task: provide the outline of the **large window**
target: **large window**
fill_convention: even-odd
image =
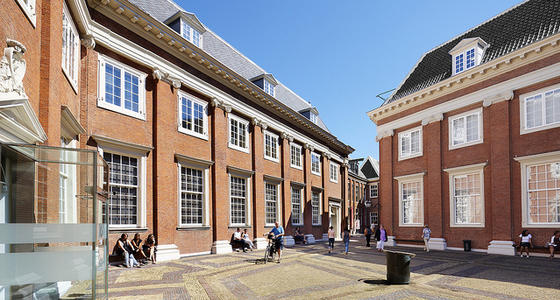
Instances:
[[[179,94],[179,131],[202,138],[207,138],[207,103],[181,92]]]
[[[204,185],[203,170],[202,170],[180,166],[180,221],[180,225],[203,225],[204,211],[204,192],[205,190]]]
[[[110,172],[109,183],[109,225],[138,225],[138,219],[139,178],[139,165],[138,158],[104,152],[103,157],[108,164]]]
[[[422,127],[418,127],[416,128],[402,132],[398,134],[399,144],[399,159],[403,159],[415,157],[422,155]]]
[[[338,183],[339,173],[339,165],[335,163],[331,162],[330,165],[330,181],[336,183]]]
[[[278,135],[273,134],[265,130],[264,135],[264,157],[267,159],[277,162],[279,161],[279,140]]]
[[[230,176],[230,219],[232,225],[245,225],[248,223],[247,220],[247,179],[245,178]]]
[[[539,93],[520,98],[524,100],[523,102],[522,113],[524,110],[524,116],[521,117],[524,121],[524,127],[522,127],[522,133],[551,128],[560,126],[560,88],[549,89],[549,88]]]
[[[146,75],[120,63],[100,55],[99,58],[99,80],[98,91],[99,93],[98,106],[105,108],[124,114],[143,119],[145,119],[145,79]]]
[[[369,186],[370,196],[370,198],[377,198],[378,196],[378,184],[376,183],[377,184],[373,184]]]
[[[291,189],[291,221],[292,225],[303,225],[302,202],[302,191],[301,187],[292,186]]]
[[[298,169],[302,169],[302,148],[301,146],[291,142],[290,147],[290,166]]]
[[[313,191],[311,197],[312,218],[312,225],[321,225],[321,193],[319,192]]]
[[[72,164],[61,163],[59,166],[59,223],[73,223],[77,222],[76,187],[76,165]],[[75,152],[73,151],[60,151],[60,161],[67,162],[71,162],[76,161]],[[61,138],[61,147],[66,148],[75,148],[75,144],[74,140],[68,142],[63,138]]]
[[[276,221],[278,221],[278,214],[279,210],[278,205],[278,185],[266,182],[265,185],[265,225],[269,226],[273,226]]]
[[[182,19],[181,22],[182,26],[181,27],[181,35],[196,46],[200,48],[202,48],[202,35],[199,31],[192,27],[189,23]]]
[[[231,148],[239,150],[245,152],[249,152],[249,145],[248,138],[249,134],[248,129],[249,124],[248,121],[242,119],[236,116],[230,114],[229,119],[230,130],[229,131],[229,145]]]
[[[418,174],[406,176],[400,178],[396,178],[399,182],[400,226],[423,226],[423,172],[422,174]]]
[[[453,218],[452,223],[456,225],[483,225],[483,200],[482,177],[480,173],[474,173],[472,174],[467,174],[452,176],[452,196]]]
[[[481,108],[476,110],[455,116],[449,118],[450,132],[450,143],[449,148],[451,149],[476,144],[482,142],[482,112]]]
[[[526,192],[528,219],[528,224],[560,224],[560,158],[556,161],[529,165],[526,168],[527,175],[526,188]]]
[[[79,58],[80,58],[80,41],[78,32],[72,20],[65,1],[63,4],[62,29],[62,69],[68,79],[75,90],[77,90],[78,84]]]
[[[311,172],[316,175],[320,176],[321,174],[321,158],[319,154],[311,152]]]

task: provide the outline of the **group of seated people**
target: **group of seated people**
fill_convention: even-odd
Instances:
[[[300,243],[307,244],[307,238],[301,231],[299,227],[296,227],[294,234],[294,239],[295,243],[302,242]]]
[[[247,249],[250,249],[251,251],[256,248],[255,247],[248,234],[247,229],[244,229],[242,233],[240,229],[241,228],[237,228],[232,237],[232,239],[231,243],[233,248],[240,248],[244,251],[242,252],[247,252]]]
[[[123,233],[116,243],[113,249],[113,255],[123,256],[127,268],[137,267],[139,268],[141,264],[147,264],[150,260],[154,265],[156,262],[156,241],[153,234],[149,234],[145,241],[143,243],[139,233],[135,233],[133,240],[128,240],[128,234]]]

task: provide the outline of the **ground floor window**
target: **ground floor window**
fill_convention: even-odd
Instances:
[[[102,155],[109,166],[110,171],[109,184],[109,225],[137,225],[138,221],[138,209],[139,187],[138,173],[139,167],[138,158],[132,157],[106,152]]]
[[[556,161],[529,165],[525,168],[527,173],[526,180],[526,201],[529,223],[536,224],[556,224],[560,223],[560,160]]]
[[[270,183],[265,183],[265,224],[270,226],[274,224],[277,220],[278,214],[278,185]]]
[[[204,183],[203,172],[202,170],[180,166],[180,201],[181,205],[180,210],[180,219],[181,225],[203,225],[204,198]]]
[[[240,224],[244,225],[247,224],[247,179],[245,178],[230,176],[230,218],[232,224]]]
[[[312,225],[321,225],[321,207],[320,202],[321,194],[318,192],[313,191],[315,192],[312,192],[311,202],[312,212]]]
[[[423,173],[418,174],[409,175],[395,178],[399,181],[399,224],[402,226],[423,226],[423,216],[424,212],[423,207]]]
[[[376,212],[370,212],[370,224],[377,225],[378,223],[378,213]]]
[[[452,182],[453,200],[452,200],[454,216],[452,222],[457,225],[481,225],[483,222],[483,191],[481,187],[482,185],[482,177],[480,173],[467,174],[457,175],[452,177]]]
[[[302,210],[302,198],[301,193],[302,195],[302,189],[299,187],[292,186],[291,189],[291,221],[292,225],[303,225]]]

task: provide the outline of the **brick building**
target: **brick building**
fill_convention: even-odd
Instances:
[[[87,0],[46,1],[6,0],[0,7],[0,41],[13,40],[4,49],[27,49],[14,52],[23,57],[5,56],[0,75],[0,141],[4,143],[27,143],[98,151],[109,165],[109,197],[104,211],[109,227],[109,240],[113,243],[121,233],[154,233],[158,240],[159,260],[178,258],[182,255],[231,252],[230,238],[236,227],[247,228],[259,247],[263,245],[263,235],[278,221],[285,226],[288,236],[296,227],[302,227],[308,238],[322,239],[330,223],[340,230],[346,225],[348,206],[345,186],[348,176],[347,157],[354,149],[338,140],[325,126],[317,109],[211,31],[192,13],[186,11],[170,0]],[[72,208],[78,204],[72,189],[72,169],[67,173],[57,169],[47,174],[45,189],[37,192],[55,200],[36,206],[31,214],[48,216],[43,220],[36,218],[37,222],[72,223]],[[22,95],[10,85],[12,78],[3,75],[10,70],[11,62],[23,63]]]
[[[379,165],[378,161],[370,156],[366,158],[350,159],[348,173],[348,193],[350,216],[353,224],[352,231],[355,233],[364,231],[364,228],[379,224],[379,172]]]
[[[435,249],[458,249],[463,247],[463,240],[472,240],[472,247],[477,251],[513,255],[517,237],[524,228],[532,232],[534,245],[544,246],[554,230],[560,228],[560,47],[560,1],[528,0],[425,53],[391,96],[379,107],[367,113],[377,125],[380,148],[380,173],[381,221],[388,229],[391,240],[418,240],[424,223],[432,229],[432,243]]]

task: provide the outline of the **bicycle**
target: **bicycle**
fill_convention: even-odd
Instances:
[[[275,258],[277,250],[276,247],[276,242],[274,236],[271,234],[269,234],[268,237],[268,244],[265,251],[264,257],[264,261],[265,265],[270,259],[271,262],[274,261],[274,256]]]

